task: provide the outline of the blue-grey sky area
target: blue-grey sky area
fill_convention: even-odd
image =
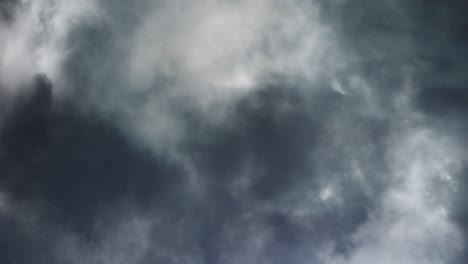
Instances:
[[[144,0],[0,0],[0,263],[5,264],[344,264],[463,264],[468,262],[468,124],[468,34],[467,1],[403,0]]]

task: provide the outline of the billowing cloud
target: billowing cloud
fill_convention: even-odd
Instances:
[[[467,256],[466,155],[466,101],[465,54],[466,38],[462,33],[468,22],[462,16],[467,4],[408,1],[287,0],[115,1],[5,0],[0,6],[0,263],[126,263],[134,264],[157,263],[294,263],[361,264],[374,263],[466,263]]]

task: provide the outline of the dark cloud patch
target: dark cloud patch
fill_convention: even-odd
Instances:
[[[419,8],[420,18],[418,26],[419,31],[415,36],[415,52],[417,60],[417,84],[420,87],[415,99],[415,104],[428,114],[437,116],[456,115],[466,111],[467,89],[467,77],[463,74],[468,68],[466,62],[468,55],[466,48],[468,41],[466,34],[462,34],[468,27],[468,19],[461,15],[462,10],[466,10],[467,6],[464,1],[455,1],[450,3],[431,2],[426,8]]]
[[[301,172],[309,169],[308,157],[320,132],[320,123],[339,100],[339,95],[328,91],[324,91],[325,95],[337,100],[331,100],[323,99],[323,104],[308,105],[306,99],[296,90],[284,87],[268,87],[248,97],[238,105],[234,118],[227,126],[226,130],[214,131],[214,135],[207,137],[204,133],[202,144],[207,140],[211,141],[201,151],[195,150],[195,157],[199,152],[200,167],[208,169],[207,174],[213,175],[213,179],[222,183],[232,180],[239,174],[247,163],[251,162],[259,174],[256,182],[253,186],[253,195],[260,199],[268,199],[281,192],[283,188],[287,189],[293,187],[296,178],[301,177]],[[309,115],[313,110],[318,114]],[[323,116],[318,116],[319,111]]]
[[[192,157],[204,184],[203,199],[199,202],[186,201],[187,194],[179,193],[182,184],[181,171],[168,161],[134,145],[131,140],[115,127],[97,116],[80,110],[75,104],[54,101],[52,85],[45,75],[37,75],[29,92],[21,97],[2,134],[2,189],[15,201],[33,204],[41,216],[40,220],[45,226],[54,225],[87,238],[99,237],[99,217],[129,203],[147,212],[165,215],[174,221],[154,227],[156,241],[172,241],[171,232],[161,235],[157,230],[165,227],[169,230],[184,229],[183,239],[194,243],[202,252],[206,263],[218,263],[228,252],[219,249],[217,245],[225,243],[226,236],[232,229],[244,232],[245,228],[237,225],[257,225],[270,230],[271,235],[262,254],[269,255],[268,259],[291,259],[299,246],[313,239],[319,245],[321,239],[344,235],[341,247],[345,247],[345,236],[366,219],[364,211],[350,210],[339,218],[333,211],[310,220],[314,227],[309,230],[286,212],[270,209],[263,211],[255,206],[246,206],[244,199],[251,199],[255,203],[275,204],[275,200],[288,193],[292,192],[303,183],[315,177],[311,154],[321,133],[321,124],[339,103],[344,100],[340,94],[323,89],[316,96],[316,103],[310,104],[311,97],[303,96],[301,90],[274,86],[266,88],[240,102],[236,108],[233,120],[225,129],[198,127],[194,124],[204,123],[194,120],[193,135],[201,135],[186,139],[189,143],[188,156]],[[6,229],[3,243],[9,243],[7,264],[13,259],[20,263],[29,263],[29,259],[19,258],[26,252],[52,261],[53,245],[36,238],[29,232],[20,231],[22,223],[15,223],[15,227]],[[252,181],[251,186],[239,196],[233,190],[248,165],[252,168],[246,180]],[[245,233],[230,243],[233,248],[255,234]],[[24,240],[32,246],[15,246],[15,239]],[[183,252],[191,247],[173,243],[175,249]],[[253,220],[242,220],[246,213],[253,214]],[[329,221],[337,221],[335,226],[327,228]],[[156,259],[161,257],[153,256],[149,259]]]
[[[0,221],[0,261],[7,264],[14,263],[53,263],[54,255],[52,248],[57,238],[55,233],[50,229],[37,226],[25,219],[18,221],[18,219],[14,217],[7,217],[2,214]],[[35,210],[31,208],[27,208],[25,209]]]
[[[374,206],[374,202],[387,185],[385,178],[386,172],[381,144],[385,141],[389,129],[382,121],[363,116],[355,121],[356,130],[368,133],[363,144],[377,146],[369,156],[352,153],[344,154],[340,153],[347,145],[336,145],[340,150],[329,147],[324,148],[323,143],[332,137],[325,129],[325,124],[342,111],[349,111],[355,103],[355,98],[344,96],[334,91],[314,86],[315,93],[309,94],[298,88],[278,85],[272,85],[259,90],[238,103],[229,123],[222,129],[209,130],[205,127],[200,131],[193,125],[188,149],[183,151],[194,157],[194,164],[209,190],[206,194],[211,214],[208,214],[208,235],[204,239],[212,263],[218,263],[224,251],[213,247],[225,239],[225,229],[236,228],[236,221],[247,222],[243,225],[260,225],[271,232],[265,249],[261,254],[271,260],[292,261],[302,262],[294,259],[306,254],[300,250],[306,245],[314,244],[317,249],[327,241],[336,241],[335,249],[337,253],[346,255],[354,246],[349,236],[367,219]],[[374,193],[370,197],[357,179],[335,176],[349,173],[352,169],[351,164],[347,163],[352,155],[362,159],[369,167],[363,167],[365,180]],[[305,196],[314,195],[316,200],[304,206],[314,208],[321,213],[309,215],[300,221],[294,215],[293,208],[305,198],[292,198],[291,204],[285,206],[281,201],[293,195]],[[343,200],[343,204],[338,208],[320,200],[319,194],[325,183],[334,181],[338,180],[338,185],[342,187],[337,195]],[[254,218],[250,220],[242,220],[244,214],[253,214]],[[346,143],[353,147],[360,143],[354,141]],[[246,243],[240,238],[238,244]],[[360,140],[358,136],[350,140]]]
[[[230,246],[225,233],[240,228],[237,232],[243,232],[246,228],[237,226],[239,221],[245,225],[261,225],[273,232],[268,245],[262,254],[269,259],[289,259],[295,247],[307,240],[302,226],[294,221],[286,212],[263,210],[254,205],[260,203],[275,204],[275,200],[287,194],[309,179],[314,178],[313,165],[309,160],[320,132],[320,122],[333,106],[341,100],[339,95],[324,90],[321,98],[330,97],[321,104],[311,105],[306,101],[310,98],[302,97],[300,91],[291,87],[269,86],[247,97],[237,105],[229,123],[222,129],[208,129],[202,126],[199,131],[196,123],[191,128],[193,132],[187,144],[187,153],[193,157],[195,165],[207,190],[206,207],[203,211],[207,212],[205,233],[201,234],[202,243],[206,256],[206,263],[220,263],[224,254],[230,254],[216,245],[225,243],[228,247],[241,245],[243,240],[256,234],[243,234]],[[252,214],[254,218],[250,220],[242,220],[246,214]],[[316,110],[317,114],[308,115],[312,110]]]
[[[1,0],[0,3],[0,21],[5,22],[11,22],[12,18],[13,19],[15,8],[18,4],[18,0]]]
[[[15,200],[38,203],[50,213],[51,221],[86,235],[92,235],[96,217],[106,211],[118,208],[119,204],[127,202],[141,208],[147,208],[155,201],[169,191],[180,175],[180,171],[163,157],[155,157],[146,150],[137,148],[117,128],[96,116],[84,113],[72,105],[54,104],[52,94],[52,86],[45,76],[40,75],[35,80],[32,94],[23,99],[8,122],[2,134],[2,190]]]
[[[465,113],[468,109],[468,86],[464,87],[449,87],[448,85],[444,87],[432,88],[427,88],[421,91],[420,92],[417,98],[417,102],[420,108],[424,111],[430,114],[440,118],[445,118],[450,117],[457,118],[463,121]]]

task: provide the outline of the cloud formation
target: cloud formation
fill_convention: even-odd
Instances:
[[[462,33],[468,22],[463,15],[464,3],[404,1],[290,0],[113,1],[3,0],[0,7],[0,263],[127,263],[134,264],[157,263],[295,263],[358,264],[376,263],[465,263],[467,259],[468,211],[465,198],[467,162],[465,113],[466,109],[465,45],[468,39]]]

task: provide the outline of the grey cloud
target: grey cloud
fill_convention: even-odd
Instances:
[[[460,33],[466,25],[461,13],[466,4],[410,1],[214,1],[89,1],[77,2],[44,1],[22,1],[15,16],[0,27],[10,38],[0,40],[0,83],[2,99],[9,106],[3,111],[0,150],[0,263],[332,263],[337,264],[375,263],[466,263],[465,152],[464,36]]]
[[[16,7],[17,1],[15,0],[2,0],[0,3],[0,19],[2,19],[4,23],[12,20],[14,15],[13,16],[15,5]]]

